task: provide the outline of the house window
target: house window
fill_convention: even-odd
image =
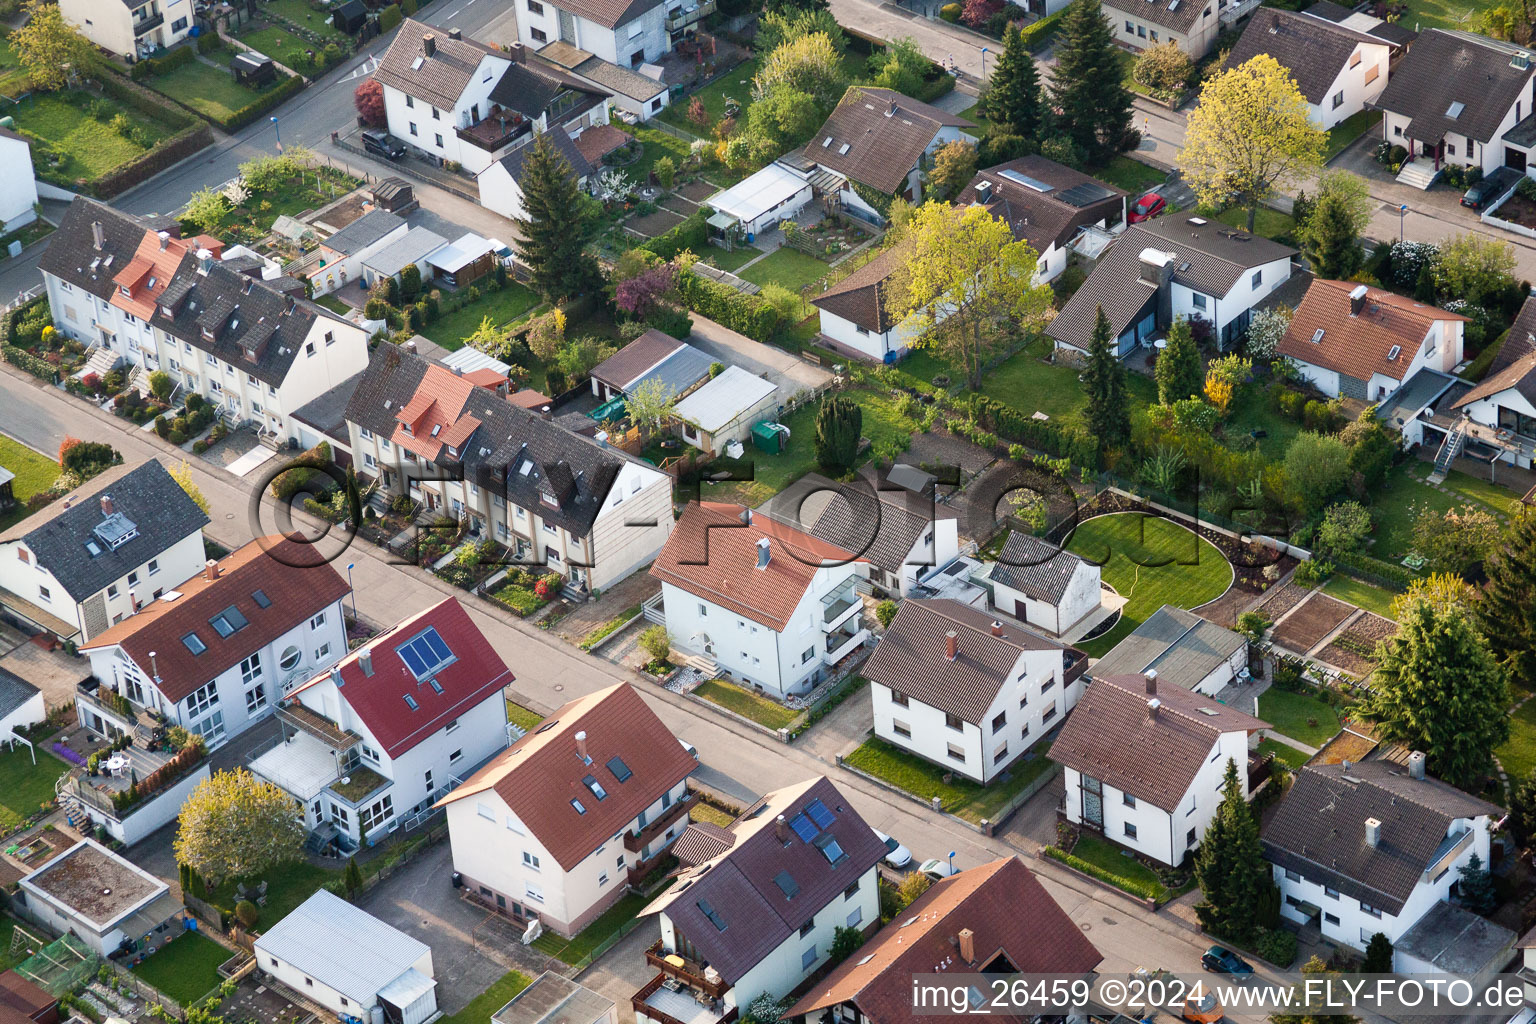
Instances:
[[[893,731],[896,735],[908,738],[912,736],[910,726],[902,722],[893,720],[892,725]]]
[[[651,111],[654,112],[659,111],[662,107],[662,102],[659,98],[651,101]]]
[[[530,13],[538,15],[542,15],[544,11],[543,5],[536,0],[528,0],[527,4],[527,8]]]
[[[1137,25],[1137,33],[1140,38],[1146,38],[1146,31],[1145,26]]]
[[[322,627],[326,624],[326,613],[322,612],[311,618],[309,624],[311,629],[318,629]]]
[[[548,41],[547,33],[537,27],[530,28],[530,34],[536,43],[544,43]]]
[[[462,759],[463,755],[462,749],[457,749],[451,753],[449,759],[451,763],[456,763]]]
[[[1135,797],[1128,793],[1123,793],[1122,796],[1123,805],[1127,807],[1133,808],[1137,806],[1137,802]]]
[[[963,723],[960,717],[952,714],[946,714],[946,725],[949,729],[957,731],[963,731]]]
[[[249,685],[256,680],[261,671],[260,652],[256,652],[242,661],[240,667],[243,685]]]
[[[895,705],[901,707],[909,707],[909,699],[907,695],[899,691],[891,690],[891,702]]]
[[[1262,283],[1263,278],[1262,269],[1259,269],[1254,272],[1251,278],[1250,284],[1252,288],[1257,289]]]
[[[1159,41],[1159,35],[1157,30],[1151,30],[1150,35],[1150,40],[1155,43]]]
[[[1129,34],[1134,34],[1135,30],[1135,26],[1131,21],[1127,20],[1125,23],[1125,31]]]
[[[1000,764],[1006,759],[1008,752],[1008,746],[1006,740],[995,748],[994,755],[994,765]]]
[[[1041,692],[1042,694],[1052,689],[1055,685],[1056,681],[1054,677],[1050,677],[1043,681],[1041,685]]]
[[[1362,62],[1362,56],[1358,50],[1352,54],[1348,65],[1351,69],[1357,66]]]
[[[218,700],[215,681],[210,681],[193,692],[187,699],[188,717],[193,718],[198,718],[217,704]]]
[[[417,124],[414,122],[408,122],[408,128],[409,134],[413,136],[418,136],[418,131]]]
[[[536,871],[540,871],[540,858],[526,851],[522,851],[522,861],[523,865],[531,870]]]
[[[956,744],[947,744],[947,755],[950,759],[958,761],[962,763],[966,762],[966,755],[963,749]]]
[[[1197,841],[1197,834],[1196,829],[1192,828],[1188,830],[1186,837],[1186,847],[1193,847]]]
[[[1330,913],[1325,913],[1324,918],[1325,922],[1332,925],[1338,925],[1340,921],[1337,915]]]
[[[159,571],[158,561],[153,559],[148,562],[147,567],[148,574],[151,575],[157,574]]]
[[[1124,823],[1124,835],[1126,838],[1133,839],[1137,839],[1137,825],[1130,823]]]
[[[856,880],[843,891],[843,897],[845,900],[853,898],[860,890],[860,882]]]
[[[1051,704],[1044,712],[1041,717],[1042,724],[1051,720],[1057,715],[1057,708],[1055,704]]]
[[[435,144],[438,149],[444,148],[443,136],[439,133],[434,133]]]
[[[360,812],[360,831],[365,836],[393,816],[392,796],[386,795],[374,804]]]
[[[107,589],[107,597],[110,599],[116,598],[119,593],[119,587],[115,584],[110,584]]]
[[[815,651],[814,647],[813,647],[807,649],[802,653],[801,664],[808,663],[815,655]]]
[[[431,109],[431,113],[432,119],[436,120],[440,120],[440,113],[439,109],[432,105]]]
[[[1192,293],[1192,299],[1194,308],[1204,310],[1208,308],[1208,299],[1204,294],[1198,293]]]
[[[994,733],[1001,731],[1006,725],[1007,719],[1006,712],[1001,712],[992,719],[991,728]]]
[[[1340,894],[1337,890],[1327,886],[1324,886],[1324,893],[1328,898],[1337,900]]]
[[[804,951],[802,955],[802,970],[809,969],[818,959],[818,953],[816,947],[812,946]]]
[[[1344,101],[1344,94],[1342,90],[1334,95],[1332,99],[1332,108],[1336,109],[1343,105]]]
[[[1380,71],[1379,65],[1372,65],[1366,72],[1364,78],[1364,84],[1368,85],[1373,83],[1379,77]]]
[[[1284,876],[1288,881],[1299,882],[1301,881],[1301,877],[1299,873],[1290,869],[1285,869]]]
[[[545,902],[541,888],[530,883],[528,883],[525,888],[526,898],[534,902],[541,903]]]
[[[1381,918],[1381,911],[1362,901],[1358,906],[1362,913],[1375,918]]]
[[[799,930],[799,937],[803,938],[810,934],[814,930],[815,924],[814,916],[802,925]]]
[[[128,574],[127,581],[130,586],[136,586],[139,581],[139,577],[137,571],[132,571]]]
[[[608,883],[609,877],[606,871],[604,871],[599,874],[598,881],[600,886],[606,885]]]
[[[409,108],[414,108],[414,100],[412,96],[406,94],[405,101],[405,105]]]

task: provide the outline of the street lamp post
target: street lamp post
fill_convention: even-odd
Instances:
[[[282,147],[278,117],[274,115],[270,117],[270,121],[273,125],[276,139],[276,148],[278,152],[282,152]]]
[[[986,61],[986,57],[989,51],[989,48],[985,46],[981,48],[981,80],[985,82],[986,76],[986,69],[985,65]]]
[[[1409,209],[1407,204],[1401,204],[1399,208],[1400,220],[1400,242],[1404,241],[1404,224],[1405,216]]]
[[[355,590],[353,586],[352,573],[355,563],[348,563],[346,567],[347,574],[352,607],[352,611],[354,622],[358,622],[358,617],[356,609],[356,605]]]
[[[953,861],[956,855],[956,851],[949,851],[947,859],[950,872],[952,876],[954,873]]]

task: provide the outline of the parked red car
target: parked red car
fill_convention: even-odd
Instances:
[[[1154,192],[1149,192],[1140,198],[1130,207],[1127,217],[1128,223],[1133,224],[1152,219],[1162,213],[1166,206],[1166,199]]]

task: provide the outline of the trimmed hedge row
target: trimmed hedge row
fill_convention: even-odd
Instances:
[[[161,141],[134,160],[119,166],[95,179],[57,180],[56,183],[103,198],[110,198],[140,183],[211,144],[213,139],[207,125],[164,97],[113,71],[103,69],[98,72],[97,82],[104,93],[131,107],[181,131]]]
[[[165,56],[140,59],[129,69],[129,77],[135,81],[158,76],[185,65],[194,60],[197,52],[192,45],[185,45],[169,51]]]
[[[258,97],[256,100],[225,118],[208,118],[225,130],[231,132],[251,123],[270,110],[277,106],[304,87],[304,79],[295,75],[282,78],[274,88]]]
[[[379,11],[377,18],[378,27],[381,34],[388,32],[398,26],[403,21],[403,15],[399,4],[390,4]]]
[[[1037,420],[1015,408],[1003,404],[985,395],[973,393],[966,398],[970,413],[977,422],[1004,440],[1020,443],[1093,470],[1100,469],[1100,450],[1097,438],[1080,428],[1066,428],[1054,420]]]
[[[775,336],[783,325],[780,312],[758,295],[746,295],[727,285],[701,277],[690,270],[679,274],[677,284],[680,296],[689,310],[760,342],[767,342]]]
[[[700,209],[666,232],[635,247],[652,253],[665,262],[669,262],[685,249],[701,255],[708,242],[708,225],[705,213]]]
[[[1362,579],[1362,581],[1398,591],[1406,590],[1420,576],[1403,566],[1359,552],[1337,552],[1332,556],[1336,569],[1348,575]]]
[[[1156,903],[1160,894],[1142,883],[1116,875],[1090,862],[1052,846],[1045,846],[1041,851],[1043,855],[1060,862],[1074,869],[1130,894]]]
[[[1067,7],[1047,16],[1020,29],[1021,40],[1027,49],[1033,50],[1049,41],[1060,27],[1061,22],[1067,12]]]

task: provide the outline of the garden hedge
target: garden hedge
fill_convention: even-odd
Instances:
[[[1067,12],[1068,8],[1064,8],[1059,11],[1021,28],[1019,33],[1024,46],[1033,51],[1048,42],[1054,36]]]
[[[1406,590],[1411,583],[1420,578],[1418,574],[1401,565],[1358,552],[1338,552],[1333,555],[1336,568],[1346,574],[1391,590]]]
[[[386,33],[399,25],[404,18],[399,4],[390,4],[379,11],[377,21],[380,34]]]
[[[977,422],[1004,440],[1020,443],[1093,470],[1100,469],[1100,450],[1097,438],[1080,428],[1065,427],[1053,420],[1037,420],[1015,408],[1004,404],[984,395],[972,393],[966,399],[972,416]]]
[[[261,95],[253,102],[224,118],[208,117],[226,131],[234,131],[251,123],[270,110],[277,106],[304,87],[304,79],[295,75],[282,78],[276,86]]]
[[[640,244],[636,248],[653,253],[663,261],[669,262],[685,249],[700,255],[708,243],[708,227],[706,214],[700,209],[666,232]]]
[[[179,47],[171,50],[163,56],[141,59],[130,67],[129,76],[132,80],[137,81],[158,76],[185,65],[194,60],[197,52],[191,45]]]
[[[758,295],[746,295],[729,286],[701,277],[690,270],[679,274],[677,283],[680,296],[689,309],[759,342],[768,342],[782,327],[782,317],[778,310]]]

